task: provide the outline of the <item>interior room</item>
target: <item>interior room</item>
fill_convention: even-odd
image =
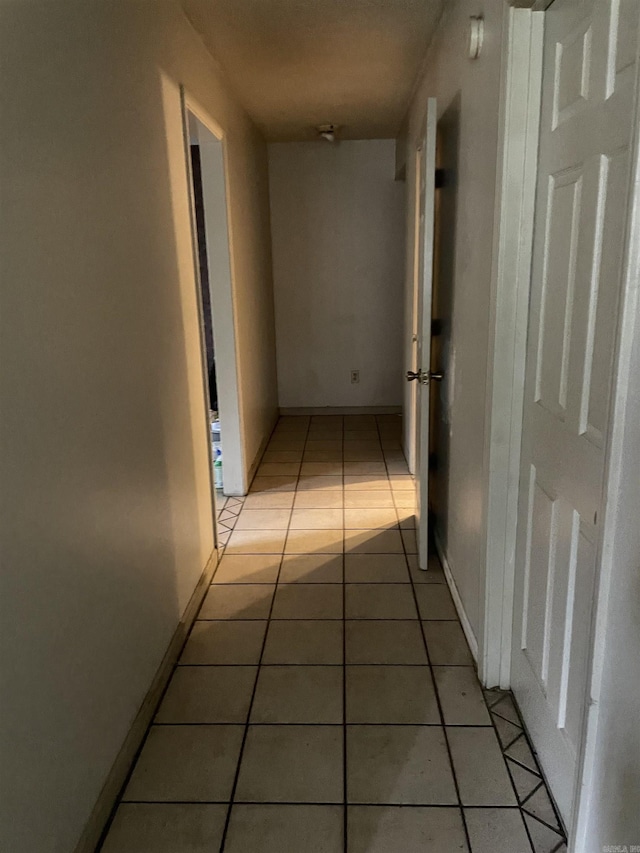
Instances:
[[[639,848],[640,525],[640,310],[640,2],[627,0],[125,0],[92,3],[6,0],[0,4],[0,274],[1,594],[0,850],[16,853],[588,853]]]

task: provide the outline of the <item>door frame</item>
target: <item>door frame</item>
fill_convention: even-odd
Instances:
[[[487,425],[484,453],[486,538],[483,618],[478,635],[478,675],[486,687],[509,688],[510,681],[517,519],[527,334],[541,102],[543,42],[543,15],[524,8],[509,8],[506,12],[502,51],[503,59],[500,100],[498,157],[490,304],[490,334],[485,417]]]
[[[538,140],[541,100],[544,13],[553,0],[505,0],[509,6],[504,36],[500,108],[500,132],[492,272],[490,361],[492,365],[487,382],[487,430],[485,442],[486,535],[484,612],[480,632],[479,676],[485,686],[510,688],[511,630],[514,613],[515,550],[523,412],[523,399],[537,170]],[[609,596],[613,578],[615,546],[624,525],[630,526],[629,507],[620,507],[616,499],[623,489],[632,490],[635,473],[624,467],[634,437],[627,427],[639,415],[640,379],[631,358],[640,337],[640,323],[636,316],[640,306],[640,133],[640,40],[636,46],[636,95],[630,183],[616,347],[614,359],[614,390],[610,411],[601,502],[603,517],[597,539],[594,612],[591,626],[589,666],[585,697],[586,712],[579,746],[577,779],[568,844],[569,853],[586,849],[590,798],[595,772],[595,748],[599,733],[600,695],[605,659]]]
[[[223,205],[212,214],[207,215],[205,199],[205,233],[209,263],[209,285],[215,350],[218,355],[216,377],[221,413],[222,441],[227,462],[224,475],[225,494],[243,496],[247,491],[246,467],[244,455],[242,401],[240,396],[235,311],[235,280],[232,232],[229,212],[230,206],[228,172],[228,154],[225,134],[220,126],[181,85],[181,95],[186,166],[189,183],[195,283],[201,288],[190,155],[189,113],[193,116],[220,145],[223,188]],[[208,390],[201,301],[198,293],[201,333],[201,348],[203,356],[203,394],[205,402],[207,438],[213,506],[217,506],[214,482],[208,407]],[[211,273],[211,256],[225,255],[215,277]],[[203,196],[207,196],[207,175],[203,169],[202,178]],[[216,220],[219,228],[213,229],[211,223],[212,215]],[[212,250],[217,244],[218,252]]]

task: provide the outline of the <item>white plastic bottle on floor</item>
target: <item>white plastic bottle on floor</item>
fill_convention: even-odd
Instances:
[[[214,474],[214,483],[216,489],[221,489],[223,485],[222,452],[220,447],[218,445],[215,449]]]

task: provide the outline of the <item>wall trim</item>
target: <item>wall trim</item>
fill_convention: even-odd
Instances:
[[[189,632],[206,594],[218,562],[218,552],[214,549],[209,558],[180,621],[176,628],[166,651],[150,686],[112,766],[78,843],[73,853],[93,853],[100,841],[122,788],[125,784],[173,671]]]
[[[485,518],[484,595],[479,633],[479,677],[486,687],[510,688],[510,678],[517,519],[519,491],[525,365],[537,169],[538,137],[541,103],[543,34],[543,16],[524,9],[508,9],[503,48],[503,72],[500,113],[500,126],[490,308],[490,363],[486,392],[485,484],[486,502]]]
[[[402,405],[396,406],[372,406],[350,407],[281,407],[279,411],[281,416],[337,415],[398,414],[402,414]]]
[[[444,574],[456,608],[466,639],[475,662],[478,664],[478,642],[469,620],[456,584],[439,535],[436,527],[433,531],[436,550],[443,569]]]

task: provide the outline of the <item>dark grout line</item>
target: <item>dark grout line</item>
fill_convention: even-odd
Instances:
[[[349,721],[337,722],[315,721],[302,721],[288,720],[290,721],[266,722],[250,722],[251,727],[255,728],[264,727],[283,727],[292,726],[299,727],[303,726],[310,727],[382,727],[405,728],[443,728],[442,723],[426,723],[421,721],[411,722],[393,722]],[[186,722],[182,721],[172,722],[157,722],[152,725],[156,728],[165,727],[234,727],[245,725],[247,718],[214,722]],[[484,729],[491,729],[491,724],[482,725],[449,724],[445,728]]]
[[[349,840],[348,835],[348,812],[347,808],[348,798],[348,776],[347,755],[348,751],[347,732],[347,676],[346,663],[347,659],[346,612],[346,560],[344,552],[345,537],[344,528],[345,523],[344,478],[344,467],[343,465],[342,482],[342,512],[343,534],[342,577],[342,622],[343,644],[342,680],[343,712],[343,853],[348,853]],[[342,444],[341,454],[344,459],[344,418],[343,421]]]
[[[390,808],[410,809],[414,808],[425,809],[458,809],[459,805],[455,803],[414,803],[357,801],[347,803],[345,807]],[[239,805],[299,806],[332,807],[342,807],[345,803],[336,801],[290,801],[268,800],[240,800],[233,803]],[[122,801],[124,805],[155,805],[159,806],[168,805],[230,805],[230,800],[143,800],[138,799]],[[487,805],[472,805],[464,806],[465,810],[487,809],[518,810],[518,806],[494,804]],[[562,839],[559,843],[563,843]]]
[[[349,662],[345,664],[350,667],[391,667],[403,667],[424,668],[430,665],[426,663],[411,663]],[[216,663],[199,663],[177,664],[179,668],[226,667],[257,667],[259,663],[241,663],[220,662]],[[298,667],[331,666],[336,667],[343,665],[340,663],[319,663],[315,662],[301,663],[293,663],[289,662],[273,663],[261,662],[260,667]],[[462,668],[466,669],[473,668],[466,664],[440,664],[433,664],[433,668]],[[527,767],[516,760],[509,757],[510,760],[537,775],[536,771],[532,771]],[[336,622],[340,620],[307,620],[311,621],[332,621]],[[365,621],[363,620],[345,620],[349,621]]]
[[[228,833],[229,826],[245,749],[257,687],[260,675],[260,669],[267,642],[273,609],[276,597],[275,588],[271,598],[269,613],[266,622],[259,659],[257,663],[257,667],[241,745],[237,760],[236,769],[221,841],[219,853],[223,853]],[[284,558],[284,549],[280,557],[276,579],[276,587],[279,580]],[[285,538],[285,546],[289,534],[292,515],[291,510]],[[299,482],[301,465],[296,478],[296,489]],[[265,453],[268,447],[269,441],[265,448]],[[258,464],[256,471],[260,470]]]
[[[453,762],[452,754],[444,718],[441,701],[434,673],[422,620],[418,619],[422,636],[433,688],[446,747],[460,814],[467,846],[469,853],[472,849],[466,820],[462,803],[458,781]],[[401,536],[407,567],[409,571],[414,604],[419,617],[420,614],[419,604],[414,582],[411,574],[405,540]],[[423,513],[429,508],[422,508]],[[385,460],[385,464],[388,474],[388,467]],[[416,529],[416,539],[418,534]]]

